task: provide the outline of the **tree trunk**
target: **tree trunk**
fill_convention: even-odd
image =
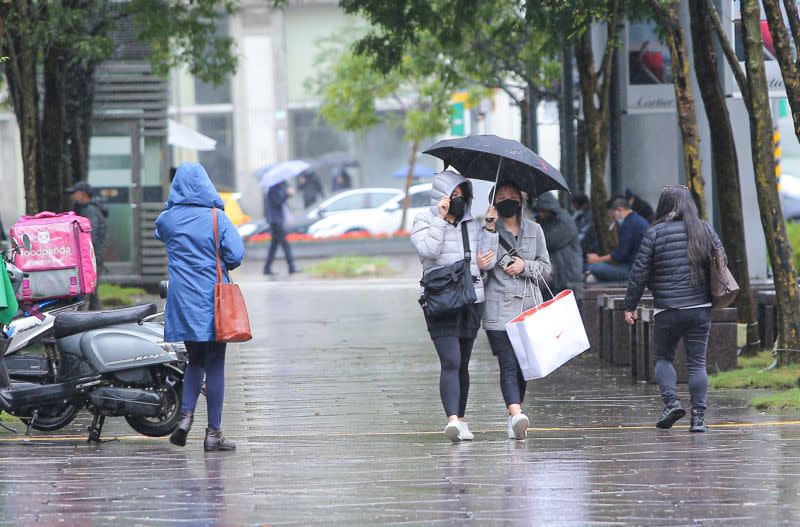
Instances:
[[[408,171],[404,185],[405,195],[402,205],[402,209],[401,222],[399,228],[400,231],[406,231],[406,222],[408,210],[410,202],[410,195],[409,191],[414,181],[414,171],[417,160],[417,155],[420,145],[418,141],[416,141],[411,144],[408,167]]]
[[[3,48],[3,39],[6,25],[6,21],[11,9],[11,0],[0,0],[0,50],[4,49]]]
[[[45,176],[40,180],[39,193],[39,198],[41,209],[60,213],[64,208],[64,191],[66,187],[64,179],[65,164],[66,90],[66,59],[64,50],[57,46],[51,46],[44,55],[44,105],[42,119],[42,144],[48,146],[43,150],[41,174]]]
[[[591,199],[593,220],[600,247],[604,254],[611,253],[616,243],[616,232],[609,229],[610,221],[607,213],[606,206],[609,198],[605,183],[606,171],[606,161],[609,144],[608,115],[608,106],[610,83],[608,77],[598,81],[599,74],[610,74],[611,68],[595,72],[591,33],[587,28],[575,50],[580,82],[591,182]],[[606,54],[613,53],[612,44],[615,34],[609,34],[609,44],[606,49]],[[604,62],[611,61],[611,57],[604,57]],[[595,98],[599,98],[599,106],[595,102]]]
[[[78,181],[88,181],[88,169],[89,147],[91,135],[91,124],[93,112],[93,102],[95,91],[95,63],[78,62],[68,67],[67,96],[67,103],[66,110],[68,126],[69,148],[68,154],[69,158],[64,183],[66,185],[71,185]]]
[[[38,183],[39,179],[41,154],[40,149],[39,93],[37,82],[37,56],[36,43],[26,35],[19,33],[15,27],[9,27],[5,36],[5,54],[9,57],[5,69],[9,92],[12,99],[19,128],[24,179],[26,214],[36,214],[39,210]],[[15,0],[13,4],[18,19],[30,23],[33,17],[28,0]]]
[[[794,123],[796,136],[800,139],[800,72],[793,58],[788,31],[784,23],[779,0],[763,0],[764,9],[775,48],[775,55],[780,67],[785,88]]]
[[[520,101],[518,106],[520,110],[520,141],[525,147],[531,148],[529,133],[528,122],[528,109],[527,98]]]
[[[774,167],[772,134],[773,122],[769,103],[760,24],[760,8],[758,0],[742,0],[741,4],[743,36],[747,76],[751,101],[750,124],[753,164],[761,218],[773,272],[779,313],[779,353],[778,360],[780,366],[799,360],[797,349],[800,350],[800,296],[798,292],[797,276],[783,216]]]
[[[667,6],[662,6],[659,0],[650,0],[650,4],[666,34],[666,38],[670,51],[678,121],[683,141],[683,153],[685,172],[687,176],[687,184],[696,203],[701,219],[706,217],[704,186],[699,148],[699,136],[696,117],[696,108],[691,85],[690,64],[684,33],[680,19],[680,0],[671,0]]]
[[[747,342],[743,352],[747,354],[753,354],[760,350],[760,344],[756,308],[752,295],[746,247],[737,153],[734,137],[724,94],[720,85],[717,57],[712,38],[709,15],[704,2],[689,2],[695,70],[708,122],[714,124],[714,131],[711,135],[713,170],[721,228],[721,235],[725,245],[729,265],[741,291],[737,298],[738,323],[747,324]]]
[[[585,122],[582,118],[577,120],[576,139],[576,172],[577,190],[582,193],[586,193],[587,163],[587,147]]]

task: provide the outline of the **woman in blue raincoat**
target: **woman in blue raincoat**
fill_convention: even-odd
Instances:
[[[175,445],[184,446],[193,421],[194,412],[202,387],[204,374],[207,385],[208,426],[204,446],[205,451],[234,450],[236,445],[223,437],[220,427],[224,392],[224,365],[226,344],[215,342],[214,319],[214,286],[216,282],[216,252],[213,229],[212,208],[217,208],[220,255],[224,269],[231,270],[240,265],[244,254],[243,243],[237,231],[225,213],[223,203],[202,165],[195,163],[182,163],[177,169],[164,210],[156,220],[155,237],[164,243],[168,257],[168,270],[170,283],[165,314],[165,342],[184,341],[189,355],[189,362],[184,378],[181,421],[169,440]],[[222,278],[227,282],[226,272]]]

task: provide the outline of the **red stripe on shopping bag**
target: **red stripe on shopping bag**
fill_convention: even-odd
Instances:
[[[571,290],[564,290],[552,299],[542,303],[532,308],[525,311],[518,316],[514,319],[510,321],[510,323],[519,322],[557,302],[575,293]]]

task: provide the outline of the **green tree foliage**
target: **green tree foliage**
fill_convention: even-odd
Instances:
[[[360,132],[385,121],[394,122],[403,126],[406,140],[410,143],[409,170],[405,185],[406,195],[413,180],[413,171],[422,140],[444,133],[447,129],[450,118],[449,100],[453,92],[460,87],[463,80],[438,52],[434,40],[428,35],[423,35],[415,44],[409,46],[392,69],[383,71],[372,58],[346,48],[326,67],[322,68],[316,87],[322,98],[321,115],[334,126],[343,130]],[[408,194],[403,205],[403,211],[400,229],[405,225],[408,202]],[[323,52],[322,56],[331,57],[330,52]],[[392,108],[385,111],[382,107]]]
[[[115,28],[133,26],[140,40],[150,45],[153,50],[151,59],[154,71],[164,75],[170,68],[182,65],[203,81],[219,84],[236,69],[236,60],[232,39],[217,34],[216,26],[221,15],[234,13],[237,3],[230,0],[194,0],[188,3],[177,0],[133,0],[123,3],[105,0],[0,0],[0,29],[5,28],[5,34],[0,36],[0,56],[7,56],[3,69],[20,130],[27,212],[45,209],[58,210],[64,207],[63,189],[75,180],[86,179],[91,117],[94,95],[94,72],[99,63],[111,57],[114,51],[113,35]]]

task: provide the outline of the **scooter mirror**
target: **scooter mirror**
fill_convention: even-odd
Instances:
[[[32,248],[31,240],[28,234],[23,234],[23,245],[26,250],[30,251]]]
[[[159,295],[161,299],[166,299],[167,297],[169,285],[169,281],[168,280],[164,280],[159,283]]]

